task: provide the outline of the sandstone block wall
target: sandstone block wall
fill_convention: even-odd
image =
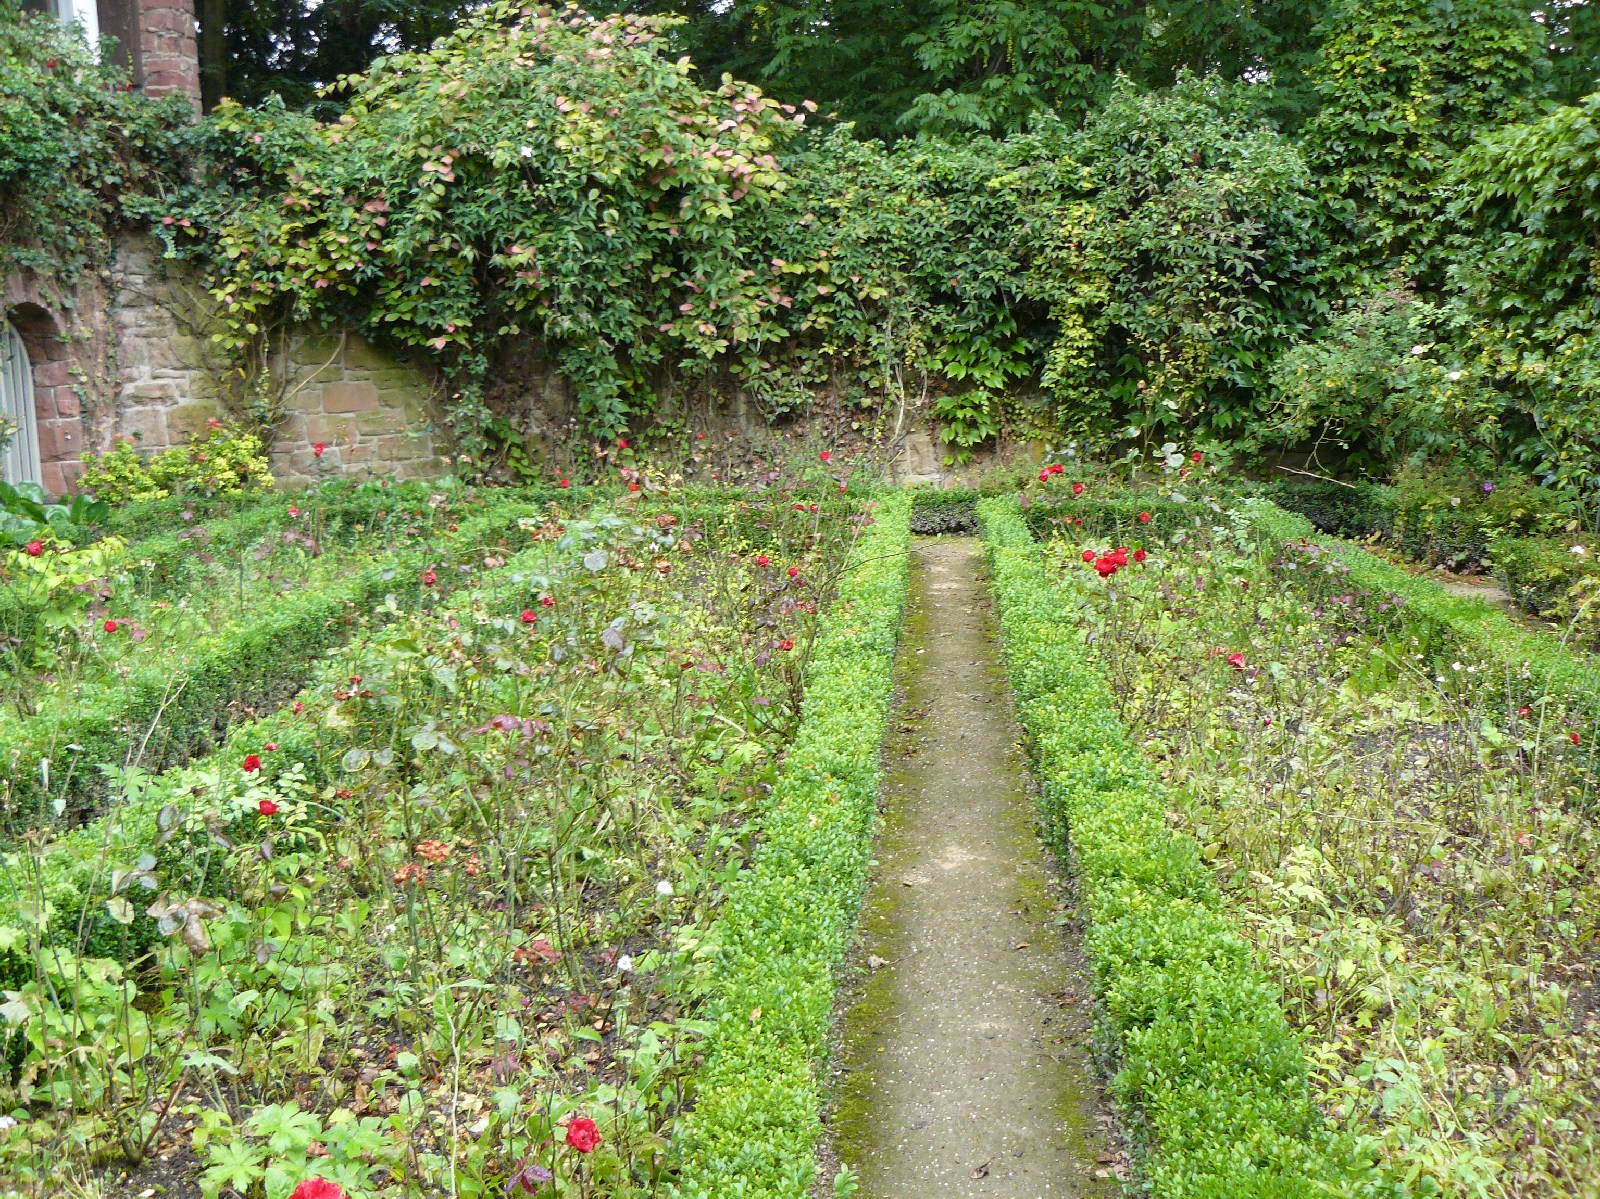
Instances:
[[[47,293],[28,275],[0,280],[0,314],[15,324],[29,352],[40,441],[42,483],[52,496],[67,493],[81,472],[80,454],[107,450],[116,436],[129,437],[142,453],[188,444],[210,421],[235,415],[239,397],[227,389],[237,378],[236,364],[210,340],[209,298],[184,269],[161,258],[158,242],[138,236],[121,243],[108,276],[84,282],[70,295]],[[250,397],[275,414],[271,465],[282,486],[333,478],[420,478],[443,474],[449,466],[440,455],[430,377],[416,366],[375,348],[357,335],[298,330],[280,339]],[[311,450],[317,442],[327,447],[319,458]]]

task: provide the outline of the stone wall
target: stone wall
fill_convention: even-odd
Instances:
[[[254,402],[276,413],[271,468],[282,486],[331,477],[418,478],[443,474],[448,466],[437,453],[431,382],[422,370],[376,348],[356,334],[295,331],[286,333],[259,365],[265,368],[250,385]],[[217,387],[233,367],[208,338],[209,300],[187,275],[159,257],[155,242],[143,239],[124,243],[118,254],[110,316],[116,332],[118,388],[112,402],[115,415],[101,442],[116,434],[133,437],[141,450],[153,451],[188,442],[212,419],[227,419],[231,401]],[[312,448],[318,443],[325,447],[319,458]]]
[[[272,451],[272,469],[281,484],[295,484],[331,476],[406,479],[435,477],[447,472],[448,464],[437,452],[431,385],[423,374],[353,334],[300,334],[293,336],[277,367],[283,381],[281,392],[282,419]],[[314,451],[317,444],[325,446],[320,458]]]
[[[15,325],[29,353],[39,428],[42,483],[52,496],[68,492],[81,472],[80,454],[107,450],[117,437],[129,438],[145,454],[189,443],[213,419],[230,419],[245,397],[227,387],[239,379],[237,363],[220,352],[210,337],[210,299],[184,269],[161,258],[158,242],[143,236],[123,240],[108,274],[64,294],[47,293],[28,275],[0,280],[0,313]],[[446,473],[428,373],[371,345],[357,335],[290,330],[259,360],[248,388],[252,411],[269,410],[273,415],[272,467],[281,484],[291,486],[332,477],[421,478]]]

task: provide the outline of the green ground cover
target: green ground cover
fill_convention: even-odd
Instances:
[[[827,1028],[832,960],[841,952],[855,905],[830,871],[840,863],[864,874],[875,756],[899,611],[907,502],[872,505],[834,491],[824,495],[650,494],[563,509],[523,504],[522,544],[473,569],[446,598],[366,617],[315,669],[292,704],[232,728],[216,752],[162,773],[123,775],[106,814],[67,834],[39,830],[9,844],[0,909],[5,1074],[0,1079],[0,1186],[25,1194],[138,1190],[176,1170],[209,1193],[282,1196],[312,1173],[339,1181],[350,1195],[504,1192],[508,1185],[578,1194],[723,1193],[727,1147],[772,1135],[770,1179],[791,1179],[810,1158],[818,1101],[807,1067]],[[767,993],[768,1021],[751,1022],[751,988]],[[813,838],[815,823],[837,821],[834,837]],[[822,850],[813,875],[793,868]]]
[[[1248,966],[1269,984],[1299,1043],[1323,1132],[1377,1155],[1384,1183],[1422,1194],[1577,1196],[1590,1193],[1597,1132],[1593,1010],[1597,900],[1594,879],[1592,667],[1552,634],[1528,631],[1482,602],[1462,599],[1356,548],[1306,538],[1310,525],[1275,508],[1192,502],[1175,510],[1137,495],[1120,497],[1096,520],[1054,519],[1037,563],[1072,651],[1107,681],[1102,693],[1161,798],[1146,813],[1152,828],[1184,838],[1177,867],[1145,862],[1163,888],[1199,868],[1221,888],[1220,918],[1249,945]],[[1130,547],[1128,565],[1104,572],[1096,567],[1117,544]],[[1106,1006],[1114,1021],[1127,982],[1108,977]],[[1149,1171],[1159,1180],[1170,1159],[1157,1139]],[[1073,839],[1095,838],[1093,822]]]

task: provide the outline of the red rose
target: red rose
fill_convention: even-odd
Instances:
[[[1072,489],[1074,496],[1081,496],[1085,489],[1085,485],[1081,482],[1076,482],[1072,485]]]
[[[1569,734],[1571,742],[1574,746],[1580,745],[1580,737],[1578,732],[1573,732]]]
[[[299,714],[304,711],[304,703],[297,701],[290,708],[292,714]]]
[[[296,517],[300,515],[300,511],[297,507],[291,506],[288,510],[289,515],[292,517]]]
[[[258,754],[252,753],[245,756],[242,763],[243,772],[250,773],[261,770],[262,761]]]
[[[565,489],[570,487],[570,481],[564,478],[559,478],[557,484],[558,488]]]
[[[1145,561],[1147,556],[1146,551],[1141,548],[1134,551],[1132,557],[1134,562],[1141,563]]]
[[[422,572],[421,577],[421,582],[426,586],[433,586],[437,581],[437,574],[431,567]]]
[[[520,617],[521,622],[525,624],[532,624],[536,622],[538,617],[532,608],[522,610]]]
[[[819,512],[819,505],[814,503],[809,506],[809,512],[814,514]]]
[[[1151,514],[1147,512],[1141,512],[1138,516],[1138,521],[1142,524],[1148,524],[1151,519]]]
[[[1227,663],[1233,667],[1236,671],[1244,671],[1247,667],[1247,661],[1245,655],[1241,652],[1235,652],[1228,655],[1226,659]]]
[[[278,747],[276,743],[270,741],[265,743],[264,750],[267,752],[273,752],[277,751]]]
[[[1051,476],[1049,471],[1046,469],[1041,469],[1038,476],[1039,481],[1043,482],[1047,482]]]
[[[119,627],[118,620],[109,619],[103,622],[103,628],[106,633],[115,633]]]
[[[555,605],[555,600],[554,595],[546,594],[540,597],[540,605],[547,608]]]
[[[46,62],[47,69],[54,71],[56,69],[58,64],[57,60],[51,59]]]
[[[567,1144],[581,1153],[587,1154],[593,1152],[600,1144],[602,1139],[595,1121],[587,1117],[580,1116],[572,1119],[568,1125],[565,1139]]]
[[[44,547],[42,541],[34,540],[28,543],[26,547],[26,553],[32,557],[37,557],[41,555]]]
[[[620,449],[625,450],[629,448],[629,442],[624,438],[619,438],[617,441],[617,447]]]
[[[788,639],[784,639],[779,642],[779,649],[785,651],[792,651],[794,647],[793,641]]]
[[[638,492],[640,489],[640,484],[636,482],[631,482],[628,486],[628,490],[631,492]]]
[[[340,1186],[319,1177],[315,1177],[302,1181],[288,1199],[346,1199],[345,1193]]]
[[[1530,715],[1531,708],[1523,706],[1518,708],[1517,715],[1520,717],[1526,717]]]
[[[799,568],[795,566],[791,566],[787,571],[788,577],[795,578],[800,574]]]
[[[1087,563],[1095,560],[1095,552],[1091,549],[1087,549],[1083,551],[1082,560]]]
[[[1098,559],[1094,564],[1097,572],[1103,579],[1113,576],[1120,567],[1110,556]]]
[[[1203,460],[1203,453],[1197,450],[1192,453],[1191,458],[1193,462],[1198,463]]]
[[[320,458],[323,454],[326,448],[325,444],[320,442],[314,444],[312,448],[315,457]]]
[[[278,812],[279,806],[272,799],[263,798],[258,803],[258,811],[263,816],[272,816]]]
[[[758,566],[764,567],[768,565],[770,561],[769,556],[762,554],[757,557],[756,561]]]
[[[820,461],[827,462],[831,460],[831,452],[827,450],[824,450],[819,453]]]

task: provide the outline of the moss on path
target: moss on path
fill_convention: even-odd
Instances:
[[[1089,991],[1080,961],[1060,928],[1061,899],[1053,870],[1032,829],[1034,810],[998,658],[979,545],[966,538],[917,542],[911,615],[902,653],[904,703],[892,743],[877,871],[863,911],[861,959],[868,971],[845,1020],[834,1127],[836,1151],[861,1176],[861,1199],[929,1199],[964,1196],[1010,1199],[1113,1195],[1119,1192],[1089,1062]]]

